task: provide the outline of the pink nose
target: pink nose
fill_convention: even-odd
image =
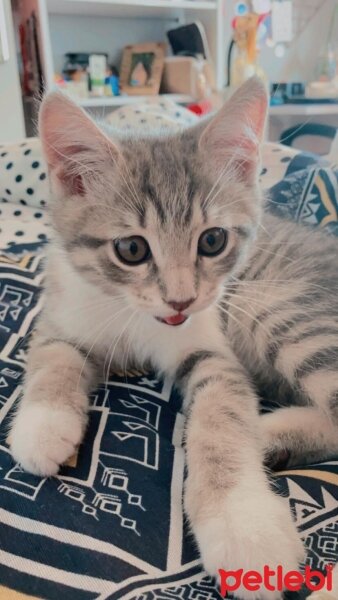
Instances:
[[[183,301],[166,301],[168,305],[178,312],[181,312],[185,310],[194,302],[195,298],[190,298],[189,300]]]

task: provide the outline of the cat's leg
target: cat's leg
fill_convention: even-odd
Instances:
[[[186,358],[176,374],[186,399],[186,448],[188,472],[185,494],[185,507],[207,571],[214,575],[222,568],[229,570],[256,570],[262,573],[266,564],[272,569],[281,564],[287,570],[297,569],[298,563],[303,557],[303,549],[286,501],[272,491],[263,467],[263,456],[259,431],[258,401],[244,370],[230,350],[225,354],[197,351]],[[274,591],[263,590],[258,594],[241,588],[235,595],[240,598],[280,598]]]
[[[338,336],[332,323],[332,334],[325,333],[324,325],[321,329],[320,319],[316,318],[314,331],[313,322],[303,323],[303,330],[301,334],[296,329],[288,334],[287,338],[278,344],[274,357],[273,368],[295,389],[299,391],[299,396],[303,398],[304,406],[277,409],[274,413],[263,415],[261,423],[266,441],[268,457],[277,457],[281,450],[285,457],[289,453],[287,464],[299,464],[312,462],[338,454]]]
[[[338,455],[338,428],[331,417],[321,410],[315,407],[292,406],[279,409],[261,416],[261,422],[265,444],[265,463],[274,470],[279,470],[291,466],[309,464]]]
[[[42,476],[50,476],[56,474],[62,464],[74,454],[83,437],[87,421],[88,394],[94,382],[95,366],[90,358],[86,358],[84,354],[68,343],[43,336],[37,335],[29,352],[23,396],[13,420],[9,437],[10,445],[13,457],[26,471]]]

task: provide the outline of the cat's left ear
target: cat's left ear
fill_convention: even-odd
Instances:
[[[242,85],[205,128],[200,138],[199,147],[205,160],[209,161],[210,169],[215,171],[215,175],[221,177],[223,173],[228,176],[232,171],[234,176],[250,184],[256,183],[260,161],[260,146],[264,136],[266,118],[268,102],[265,86],[259,78],[253,77]]]
[[[41,105],[39,115],[39,130],[44,156],[48,165],[52,182],[57,185],[63,195],[68,196],[85,196],[87,192],[91,193],[97,181],[103,181],[107,173],[117,165],[121,157],[120,151],[117,147],[82,109],[62,93],[56,91],[46,96]]]

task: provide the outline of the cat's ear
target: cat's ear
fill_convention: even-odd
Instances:
[[[88,190],[92,189],[93,183],[99,180],[104,181],[105,174],[119,161],[120,153],[116,145],[102,132],[88,115],[77,105],[62,93],[56,91],[46,96],[41,105],[39,115],[39,133],[42,144],[44,156],[48,165],[52,181],[61,187],[61,191],[69,195],[77,195],[84,196]]]
[[[200,137],[199,145],[205,160],[209,161],[211,169],[215,169],[215,174],[221,177],[222,173],[227,174],[233,173],[237,177],[248,183],[254,183],[257,178],[260,159],[260,147],[264,134],[268,101],[264,84],[257,77],[253,77],[242,85],[209,123]]]

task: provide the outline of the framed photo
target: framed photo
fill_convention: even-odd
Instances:
[[[122,62],[120,72],[120,86],[122,92],[131,95],[155,95],[159,93],[164,63],[166,45],[163,43],[143,43],[145,44],[130,45],[125,47],[123,51]]]

